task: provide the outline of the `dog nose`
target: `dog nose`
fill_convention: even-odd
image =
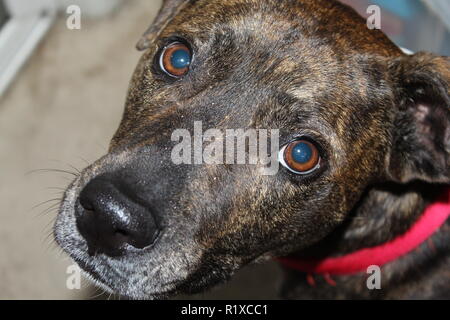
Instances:
[[[101,176],[95,178],[88,183],[81,192],[79,196],[79,202],[80,206],[76,212],[77,227],[80,233],[85,239],[88,245],[89,254],[104,253],[110,256],[119,256],[123,254],[128,244],[136,248],[141,249],[150,245],[155,241],[159,233],[155,217],[147,206],[143,205],[142,202],[127,196],[132,193],[128,187],[115,183],[110,179]]]

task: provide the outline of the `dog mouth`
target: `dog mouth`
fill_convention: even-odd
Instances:
[[[136,248],[129,244],[123,246],[123,254],[116,256],[111,256],[102,252],[90,252],[88,243],[77,228],[76,213],[76,205],[82,182],[80,178],[72,183],[66,191],[54,227],[54,238],[57,243],[81,269],[84,276],[96,286],[110,293],[117,294],[122,297],[132,299],[163,299],[171,295],[189,276],[190,268],[194,265],[201,253],[194,244],[192,232],[191,233],[168,226],[159,231],[151,245],[141,248]]]
[[[72,259],[81,269],[83,274],[92,284],[110,294],[115,294],[123,298],[133,300],[154,300],[165,299],[180,293],[194,293],[200,291],[197,287],[198,277],[202,277],[203,286],[211,286],[224,281],[245,263],[230,256],[214,256],[214,270],[204,263],[205,248],[197,244],[194,239],[195,230],[187,228],[181,230],[174,227],[161,231],[153,245],[142,249],[129,248],[124,255],[112,257],[104,253],[89,254],[88,244],[79,232],[76,226],[74,208],[71,201],[71,195],[76,193],[69,189],[67,193],[69,198],[64,199],[54,227],[54,234],[56,242]],[[219,264],[218,261],[230,261],[236,260],[228,265]]]
[[[175,277],[179,279],[162,279],[160,274],[164,267],[162,263],[159,267],[154,258],[152,263],[145,264],[146,255],[151,263],[152,251],[163,236],[162,232],[152,248],[134,250],[131,254],[121,257],[110,257],[102,253],[93,255],[89,255],[87,245],[79,235],[75,231],[67,235],[59,229],[55,229],[56,241],[62,248],[80,268],[84,277],[89,280],[92,284],[110,294],[116,294],[123,298],[130,299],[143,299],[148,300],[159,299],[163,299],[169,296],[174,289],[179,283],[183,282],[184,277]]]

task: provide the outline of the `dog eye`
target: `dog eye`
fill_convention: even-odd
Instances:
[[[185,45],[179,42],[174,42],[168,46],[162,51],[159,62],[161,69],[169,75],[173,77],[181,77],[187,74],[191,63],[192,55],[190,49]]]
[[[281,164],[289,170],[294,173],[303,175],[308,174],[314,171],[320,167],[320,163],[321,157],[318,148],[312,142],[305,140],[296,140],[286,145],[280,150],[279,155],[279,160]]]

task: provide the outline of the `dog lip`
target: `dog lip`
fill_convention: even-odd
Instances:
[[[96,286],[101,288],[108,292],[118,294],[122,298],[133,300],[138,299],[150,300],[159,299],[166,299],[172,292],[172,287],[181,281],[170,281],[166,283],[160,284],[158,289],[152,292],[145,292],[145,290],[141,290],[130,293],[129,288],[127,289],[115,287],[111,284],[117,282],[121,283],[126,278],[105,278],[102,274],[97,271],[93,265],[81,258],[73,257],[72,258],[78,265],[87,279]]]
[[[152,243],[142,248],[138,248],[128,243],[125,243],[122,248],[125,256],[128,253],[143,253],[141,252],[152,250],[155,246],[161,237],[162,237],[163,231],[162,229],[158,228],[156,232],[156,235]]]
[[[84,271],[88,274],[95,280],[100,282],[108,287],[111,287],[107,283],[106,279],[99,273],[93,265],[89,263],[85,260],[75,255],[70,254],[69,250],[69,254],[72,258],[81,268]],[[152,250],[164,233],[162,229],[158,229],[157,234],[154,241],[149,245],[143,248],[137,248],[129,244],[125,244],[124,248],[125,256],[127,253],[136,254],[143,253],[147,251]],[[92,255],[94,256],[101,255],[105,255],[99,252]],[[86,250],[85,253],[92,257]],[[108,260],[109,259],[113,258],[108,256]]]
[[[158,228],[156,232],[156,236],[154,238],[153,242],[149,245],[141,249],[138,250],[142,251],[152,249],[156,244],[159,240],[163,232],[161,228]]]
[[[105,282],[101,275],[96,271],[94,267],[82,259],[74,258],[73,257],[74,260],[80,267],[82,269],[96,280],[102,282],[100,283],[105,284]]]

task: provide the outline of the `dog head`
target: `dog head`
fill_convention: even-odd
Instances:
[[[90,166],[67,188],[55,226],[55,239],[97,284],[111,291],[133,298],[162,298],[173,294],[197,292],[227,279],[237,270],[248,263],[286,254],[309,246],[326,236],[345,219],[366,188],[377,181],[394,181],[400,183],[418,179],[429,182],[449,183],[449,59],[428,54],[405,55],[378,30],[369,30],[364,20],[349,8],[334,1],[273,0],[166,0],[155,22],[145,34],[138,47],[145,50],[133,76],[122,121],[111,143],[109,153]],[[173,161],[174,154],[199,151],[195,146],[195,122],[201,122],[203,130],[252,129],[278,130],[280,166],[276,174],[262,174],[265,164],[216,164],[194,159],[191,164]],[[176,152],[180,136],[189,144]],[[216,147],[226,143],[217,138]],[[249,147],[245,142],[244,152],[248,155]]]

